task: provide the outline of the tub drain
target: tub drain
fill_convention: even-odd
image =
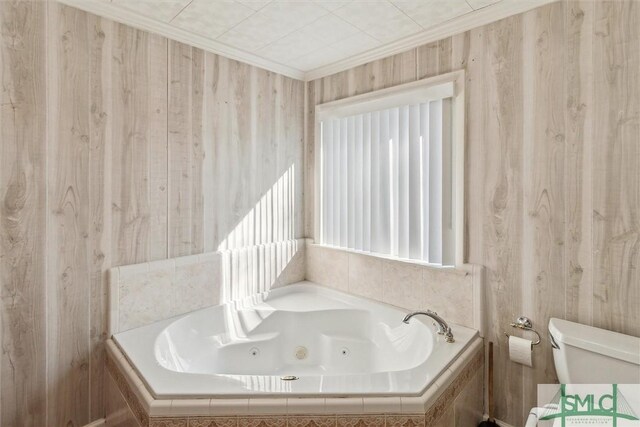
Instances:
[[[292,381],[300,379],[296,376],[290,375],[288,376],[282,376],[281,379],[283,381]]]

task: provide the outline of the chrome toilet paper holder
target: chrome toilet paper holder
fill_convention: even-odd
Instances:
[[[537,337],[537,341],[532,342],[532,347],[541,343],[540,334],[534,329],[533,329],[531,320],[527,317],[521,316],[514,322],[509,325],[514,328],[518,328],[523,330],[533,332]],[[505,332],[506,337],[508,338],[511,336]]]

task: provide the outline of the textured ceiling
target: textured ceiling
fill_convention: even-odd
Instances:
[[[104,0],[115,12],[134,13],[192,33],[240,51],[247,52],[270,61],[305,72],[325,66],[425,31],[438,25],[494,3],[501,0]]]

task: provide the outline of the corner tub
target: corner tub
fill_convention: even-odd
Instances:
[[[244,398],[273,397],[421,396],[470,345],[480,340],[475,330],[452,324],[455,343],[446,343],[443,337],[436,334],[431,319],[422,316],[414,317],[408,325],[401,322],[407,311],[389,305],[350,295],[306,282],[300,282],[242,300],[203,309],[181,316],[116,334],[114,340],[154,399]]]

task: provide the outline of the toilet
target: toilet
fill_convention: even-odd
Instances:
[[[551,318],[548,325],[549,337],[552,347],[555,369],[560,384],[640,384],[640,338],[614,332],[561,319]],[[540,408],[532,408],[525,427],[532,427],[536,426]]]
[[[549,322],[549,338],[553,347],[553,354],[556,373],[561,384],[579,384],[583,383],[598,384],[611,384],[640,383],[640,338],[635,337],[555,318],[551,318]]]

